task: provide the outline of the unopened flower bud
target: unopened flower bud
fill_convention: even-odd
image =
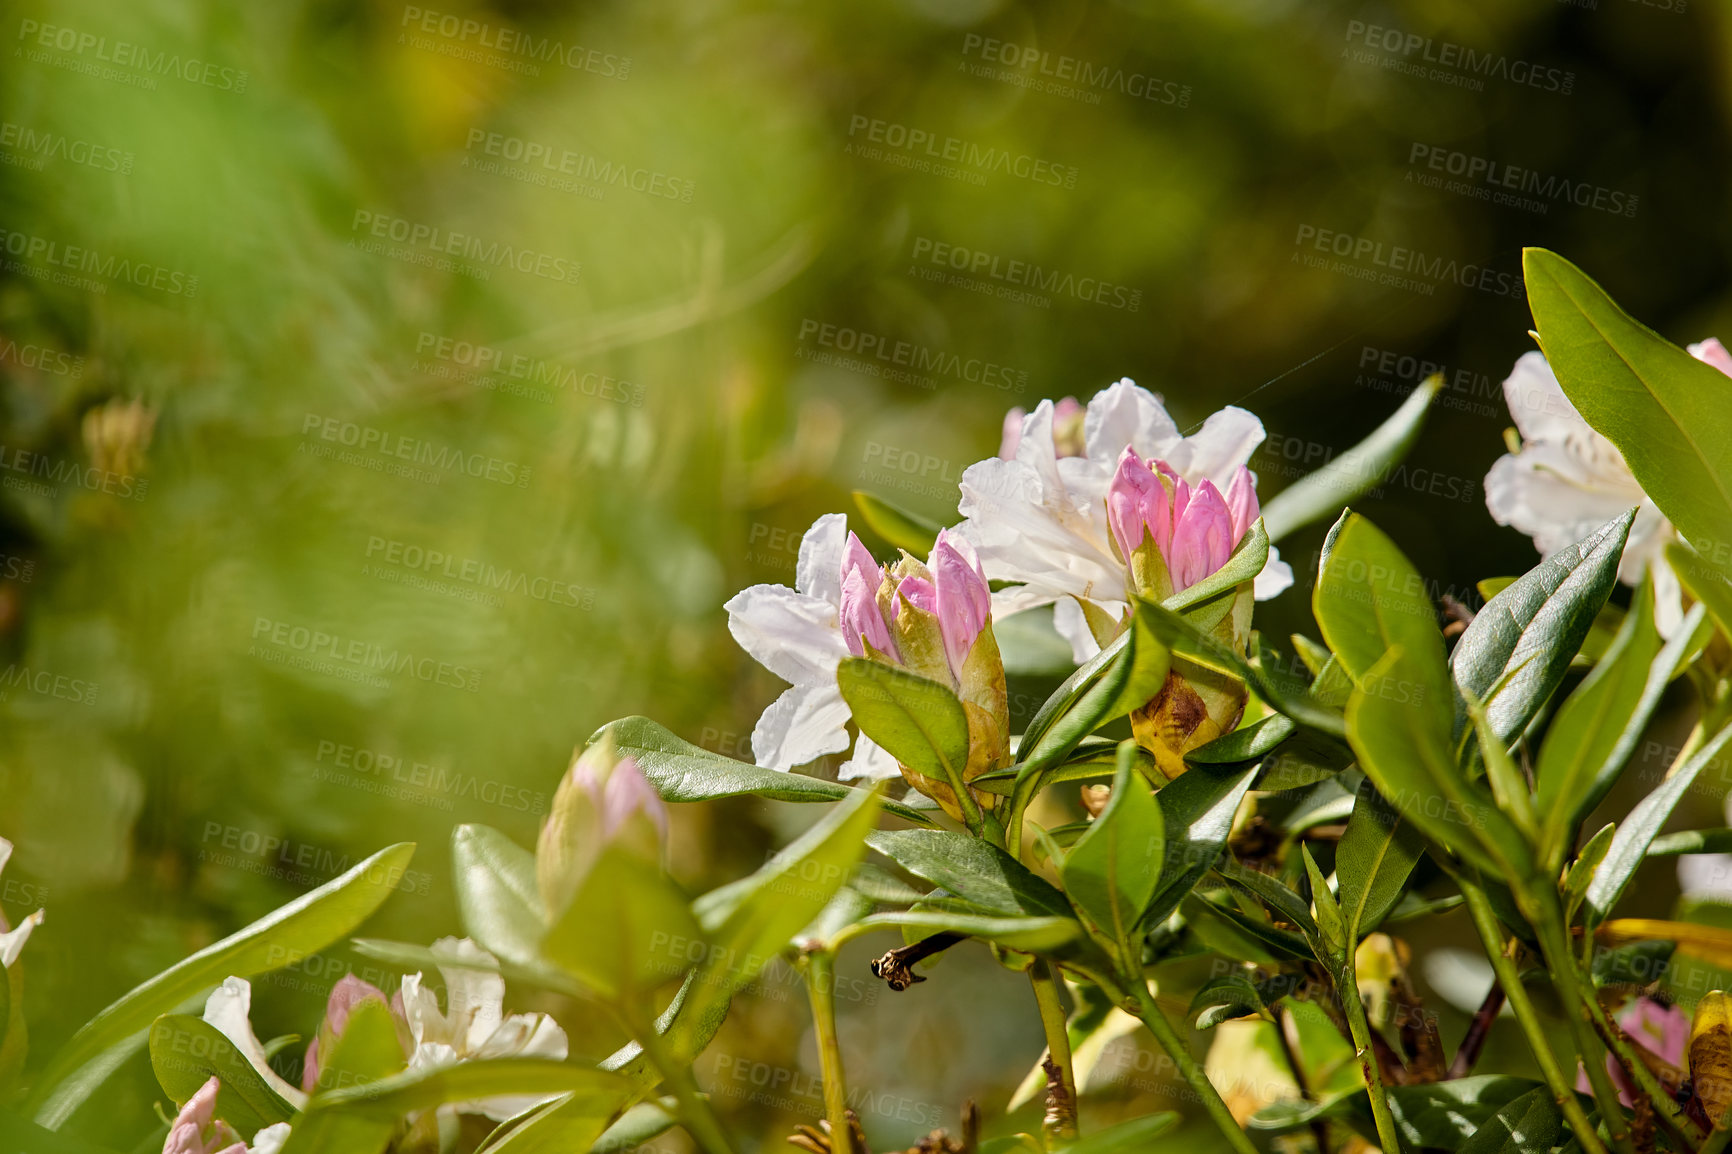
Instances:
[[[537,885],[544,906],[551,916],[566,906],[604,848],[610,845],[624,847],[651,861],[659,860],[667,834],[667,808],[631,758],[618,758],[609,735],[576,758],[558,787],[537,844]]]

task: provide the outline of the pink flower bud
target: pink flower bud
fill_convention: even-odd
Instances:
[[[1128,560],[1148,536],[1153,536],[1157,548],[1164,553],[1171,534],[1171,497],[1157,472],[1128,446],[1122,453],[1107,496],[1109,526],[1123,558]]]
[[[1184,481],[1175,493],[1172,538],[1164,554],[1176,594],[1201,581],[1222,567],[1231,555],[1236,541],[1233,531],[1233,520],[1226,501],[1212,482],[1205,480],[1190,492],[1181,510],[1181,498],[1186,496]]]
[[[1255,482],[1248,468],[1241,465],[1235,472],[1224,496],[1231,516],[1233,538],[1236,545],[1260,516],[1260,509],[1255,490]]]
[[[882,570],[856,536],[851,531],[842,562],[840,607],[839,613],[844,640],[851,654],[857,657],[866,656],[866,644],[881,653],[894,657],[896,649],[877,602],[877,596],[883,577]]]
[[[951,669],[959,681],[970,649],[989,620],[991,608],[990,588],[973,545],[964,538],[941,529],[932,555],[935,590],[935,611]]]
[[[213,1074],[181,1108],[165,1140],[162,1154],[246,1154],[246,1144],[228,1124],[214,1119],[214,1112],[220,1087],[220,1080]]]
[[[601,805],[603,838],[616,839],[634,815],[640,814],[647,818],[656,831],[658,846],[666,841],[668,834],[668,815],[665,804],[629,755],[617,762],[607,780]]]
[[[370,998],[386,1004],[385,994],[376,987],[352,974],[345,974],[333,988],[328,998],[323,1027],[308,1045],[302,1073],[301,1088],[309,1094],[314,1093],[320,1068],[319,1053],[321,1038],[329,1038],[328,1045],[334,1045],[346,1027],[349,1016],[358,1004]]]

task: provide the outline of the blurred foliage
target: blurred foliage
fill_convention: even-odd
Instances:
[[[1726,16],[1713,4],[1396,1],[1160,0],[1102,5],[923,0],[855,5],[550,4],[62,2],[7,4],[0,177],[0,635],[10,680],[0,700],[0,833],[18,843],[4,903],[10,917],[49,906],[27,962],[37,1059],[116,993],[393,839],[420,841],[414,882],[379,918],[381,936],[431,938],[455,925],[446,846],[457,821],[486,820],[527,843],[571,749],[608,718],[649,711],[691,740],[742,756],[755,717],[779,686],[731,643],[720,602],[744,584],[791,581],[799,534],[854,487],[947,520],[962,469],[995,449],[1002,411],[1131,377],[1163,394],[1181,422],[1244,403],[1276,434],[1257,461],[1265,497],[1370,431],[1420,378],[1400,357],[1459,372],[1409,464],[1443,478],[1393,483],[1365,505],[1441,590],[1474,604],[1474,581],[1531,565],[1529,542],[1489,523],[1478,486],[1508,422],[1496,384],[1529,341],[1523,300],[1445,282],[1416,293],[1305,265],[1304,229],[1330,230],[1518,274],[1522,244],[1566,253],[1632,310],[1678,340],[1729,332]],[[958,956],[986,978],[946,998],[843,1001],[845,1044],[864,1081],[927,1103],[1009,1093],[1025,1071],[1003,1060],[1039,1047],[1036,1021],[987,1018],[988,989],[1020,997],[1012,976]],[[1574,73],[1569,96],[1492,78],[1477,92],[1354,60],[1356,21]],[[1538,213],[1422,185],[1423,146],[1635,196],[1631,216],[1551,200]],[[678,813],[675,871],[694,885],[737,874],[810,814],[741,804],[728,820]],[[805,1012],[791,979],[730,1025],[719,1050],[810,1065]],[[852,332],[1001,365],[993,384],[956,370],[919,383],[825,361]],[[1053,291],[1045,305],[999,298],[990,270],[958,285],[943,244],[979,271],[1025,262],[1140,293],[1135,310]],[[964,161],[951,176],[908,169],[920,152],[886,143],[910,131],[1074,170],[1074,188]],[[260,983],[260,1032],[305,1032],[344,958]],[[136,1134],[158,1092],[141,1062],[86,1131],[108,1140]],[[1276,637],[1303,624],[1320,529],[1288,542],[1299,585],[1258,619]],[[428,267],[455,233],[528,253],[523,266]],[[571,184],[511,154],[531,147],[625,180]],[[1055,94],[1038,86],[1085,67],[1127,79]],[[604,1054],[618,1039],[565,1014],[578,1053]],[[480,468],[421,464],[436,480],[382,471],[418,451]],[[939,1121],[921,1116],[878,1121],[913,1138]],[[801,1116],[757,1101],[763,1133]],[[544,39],[564,45],[576,68],[532,56]],[[474,371],[472,346],[523,373]],[[369,652],[412,664],[382,675],[366,668]]]

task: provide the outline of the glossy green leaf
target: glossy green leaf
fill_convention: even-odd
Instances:
[[[1001,850],[980,839],[960,833],[926,830],[877,831],[867,836],[867,844],[909,872],[988,912],[1009,916],[1071,916],[1071,906],[1060,891]]]
[[[1484,703],[1494,731],[1507,743],[1519,735],[1563,679],[1617,580],[1618,566],[1634,514],[1632,509],[1576,543],[1559,550],[1486,602],[1457,641],[1450,660],[1456,684]]]
[[[588,739],[591,745],[610,734],[620,756],[631,756],[660,797],[669,802],[691,802],[746,795],[788,802],[836,802],[856,796],[862,790],[792,772],[779,772],[729,758],[684,741],[654,721],[639,715],[608,723]],[[932,817],[895,802],[885,801],[883,809],[907,820],[929,825]]]
[[[1395,907],[1424,848],[1416,829],[1388,803],[1368,778],[1359,788],[1352,813],[1337,849],[1335,865],[1347,940],[1356,944],[1360,937],[1376,929],[1386,914]]]
[[[1221,860],[1235,817],[1257,772],[1256,767],[1196,766],[1161,788],[1154,797],[1162,816],[1165,849],[1157,889],[1143,911],[1143,924],[1154,924],[1166,919],[1209,870]]]
[[[1411,563],[1382,531],[1357,513],[1345,516],[1317,579],[1312,606],[1325,640],[1353,682],[1364,689],[1369,674],[1392,648],[1400,647],[1409,654],[1406,668],[1415,680],[1414,694],[1425,709],[1447,711],[1448,680],[1445,670],[1443,642],[1426,584]]]
[[[1656,837],[1650,845],[1647,856],[1654,857],[1715,853],[1732,853],[1732,828],[1717,827],[1706,829],[1680,831]]]
[[[564,910],[552,919],[539,950],[547,959],[597,995],[630,1003],[683,973],[691,965],[690,952],[675,946],[703,941],[703,936],[684,896],[661,870],[624,846],[608,844],[595,858]]]
[[[647,1143],[677,1124],[677,1102],[671,1097],[651,1102],[641,1102],[631,1107],[612,1125],[604,1132],[591,1149],[591,1154],[623,1154]]]
[[[1586,896],[1587,890],[1605,857],[1616,831],[1616,823],[1608,823],[1592,836],[1581,848],[1566,875],[1563,890],[1566,924],[1573,924],[1576,913]]]
[[[1663,645],[1654,623],[1652,581],[1644,581],[1623,624],[1603,658],[1558,709],[1538,755],[1536,773],[1536,804],[1541,821],[1543,857],[1555,865],[1559,863],[1578,822],[1603,798],[1628,760],[1672,672],[1666,669],[1650,693],[1651,668]]]
[[[99,1069],[111,1070],[145,1040],[145,1031],[159,1015],[171,1012],[229,976],[249,977],[295,963],[344,938],[371,915],[401,884],[415,846],[401,842],[376,853],[324,885],[292,901],[241,930],[197,952],[125,994],[81,1028],[48,1065],[38,1081],[34,1099],[36,1121],[50,1129],[58,1127],[84,1099],[98,1088],[101,1078],[80,1078],[60,1089],[88,1063],[101,1062]]]
[[[466,824],[455,827],[452,840],[454,884],[460,913],[466,934],[503,962],[531,970],[546,969],[539,946],[550,925],[539,894],[534,855],[501,832],[485,825]]]
[[[561,1154],[602,1149],[601,1139],[615,1121],[624,1121],[622,1110],[627,1100],[617,1084],[568,1092],[538,1108],[522,1121],[514,1121],[496,1130],[497,1141],[490,1136],[476,1154]],[[673,1123],[657,1103],[643,1103],[651,1110]],[[641,1118],[646,1128],[652,1124],[649,1118]]]
[[[1346,963],[1350,961],[1347,943],[1347,927],[1336,898],[1312,856],[1308,844],[1301,841],[1300,850],[1310,887],[1320,955],[1320,960]]]
[[[1480,1127],[1460,1148],[1461,1154],[1546,1154],[1558,1140],[1564,1129],[1560,1111],[1547,1088],[1539,1087],[1520,1096],[1503,1107]]]
[[[1317,936],[1318,928],[1309,905],[1300,894],[1272,875],[1246,866],[1230,858],[1223,862],[1219,872],[1225,879],[1263,901],[1285,921],[1297,926],[1308,938]]]
[[[1668,778],[1639,802],[1621,824],[1587,892],[1585,900],[1585,922],[1591,927],[1604,920],[1633,879],[1651,844],[1702,769],[1732,742],[1732,723],[1727,723],[1670,774]]]
[[[870,529],[892,546],[920,558],[928,558],[936,542],[937,534],[944,527],[933,521],[864,491],[855,490],[852,494],[856,507]]]
[[[1524,275],[1540,344],[1565,393],[1583,418],[1617,447],[1642,488],[1691,543],[1710,555],[1732,543],[1732,405],[1725,376],[1627,315],[1593,280],[1565,259],[1541,248],[1524,251]]]
[[[1260,718],[1185,754],[1185,760],[1192,764],[1232,764],[1258,759],[1271,752],[1282,742],[1298,731],[1296,725],[1285,716],[1277,713]]]
[[[1074,905],[1114,942],[1129,949],[1139,919],[1155,894],[1166,849],[1162,812],[1146,780],[1136,768],[1134,741],[1124,742],[1109,802],[1081,838],[1073,845],[1064,861],[1062,876],[1065,891]]]
[[[1195,1025],[1198,1030],[1209,1029],[1223,1021],[1266,1013],[1267,1007],[1260,991],[1248,972],[1236,970],[1225,975],[1210,979],[1193,996],[1187,1013],[1197,1015]]]
[[[1018,917],[982,915],[938,909],[880,912],[864,918],[849,930],[848,937],[877,928],[900,928],[917,930],[921,936],[950,932],[991,942],[1010,949],[1045,954],[1068,945],[1082,935],[1082,927],[1074,918],[1051,916]]]
[[[864,854],[865,839],[879,815],[879,792],[862,790],[836,807],[754,873],[702,896],[692,906],[712,945],[693,977],[680,1016],[684,1023],[672,1034],[677,1053],[690,1058],[708,1041],[707,1025],[719,1008],[724,1009],[734,994],[755,978],[768,962],[789,949],[795,936],[814,922],[848,880]]]
[[[1415,387],[1395,412],[1367,437],[1352,448],[1331,458],[1325,465],[1283,489],[1262,510],[1271,541],[1279,541],[1294,530],[1339,513],[1344,506],[1380,486],[1417,441],[1431,403],[1445,383],[1441,375],[1433,374]]]
[[[1363,769],[1386,799],[1428,836],[1495,876],[1526,876],[1532,867],[1523,836],[1486,795],[1469,782],[1456,764],[1448,727],[1448,712],[1413,702],[1408,689],[1426,678],[1403,649],[1397,648],[1365,674],[1362,688],[1355,688],[1347,708],[1348,737]]]
[[[837,674],[839,689],[861,731],[904,766],[935,780],[952,784],[953,789],[962,789],[962,775],[968,763],[970,744],[967,716],[959,699],[947,686],[896,667],[865,658],[847,658],[840,663]]]
[[[151,1026],[148,1044],[152,1067],[163,1090],[180,1106],[190,1099],[213,1075],[221,1080],[215,1115],[248,1136],[265,1126],[293,1119],[297,1110],[282,1098],[221,1031],[198,1017],[184,1013],[160,1016]]]
[[[312,1097],[305,1112],[310,1117],[340,1110],[379,1119],[398,1119],[413,1111],[432,1109],[441,1105],[488,1098],[562,1094],[570,1092],[602,1094],[615,1093],[623,1100],[634,1092],[633,1084],[619,1075],[590,1066],[533,1058],[498,1058],[409,1071],[366,1084],[331,1090]]]

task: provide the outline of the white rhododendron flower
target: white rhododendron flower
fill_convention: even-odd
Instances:
[[[1633,506],[1638,508],[1619,567],[1619,579],[1633,587],[1651,570],[1654,580],[1656,625],[1662,634],[1670,637],[1683,615],[1680,583],[1664,556],[1665,545],[1677,537],[1676,530],[1642,489],[1617,448],[1583,419],[1565,394],[1542,353],[1524,353],[1503,385],[1506,401],[1523,442],[1519,451],[1499,458],[1485,478],[1486,504],[1494,520],[1529,535],[1543,556],[1577,542]],[[1687,347],[1692,355],[1732,377],[1732,355],[1714,338]],[[1731,386],[1726,401],[1732,406]]]
[[[401,1011],[414,1045],[407,1064],[410,1071],[436,1068],[470,1060],[527,1057],[564,1060],[568,1052],[567,1036],[552,1018],[542,1013],[505,1015],[502,1008],[506,982],[497,971],[497,959],[470,940],[447,937],[437,940],[432,948],[446,986],[447,1008],[442,1014],[436,994],[423,986],[420,972],[403,977],[400,993]],[[460,1113],[478,1113],[500,1122],[558,1095],[516,1095],[458,1104],[450,1109]]]
[[[1058,411],[1052,401],[1042,401],[1002,447],[1011,456],[979,462],[965,471],[961,483],[962,533],[975,543],[988,579],[1014,584],[993,595],[995,618],[1052,603],[1056,624],[1081,662],[1100,648],[1085,619],[1083,601],[1121,623],[1127,612],[1131,577],[1126,558],[1116,549],[1107,500],[1127,449],[1154,474],[1201,492],[1207,483],[1210,503],[1233,492],[1240,508],[1254,510],[1254,477],[1245,466],[1265,435],[1261,421],[1248,411],[1230,406],[1211,415],[1195,435],[1183,436],[1157,397],[1125,378],[1097,394],[1083,412],[1080,456],[1073,429],[1058,427]],[[1257,600],[1272,598],[1292,584],[1291,570],[1271,547],[1268,562],[1253,584]]]
[[[309,1095],[288,1082],[270,1066],[263,1045],[255,1034],[250,1021],[251,985],[246,979],[230,976],[207,999],[203,1020],[220,1031],[272,1089],[287,1102],[298,1109],[305,1107]]]
[[[45,911],[39,910],[22,919],[17,927],[8,929],[3,911],[0,911],[0,965],[9,968],[15,964],[32,932],[45,918]],[[0,872],[3,872],[13,850],[12,842],[0,837]],[[0,1027],[5,1023],[0,1020]]]
[[[794,588],[763,583],[741,591],[726,603],[731,634],[747,653],[791,685],[760,717],[752,736],[754,758],[760,766],[786,772],[820,757],[847,749],[850,712],[837,685],[837,668],[852,652],[841,625],[843,561],[850,539],[844,514],[824,514],[808,530],[799,549]],[[843,778],[885,779],[900,776],[897,762],[863,735],[856,742],[853,758],[838,771]]]

